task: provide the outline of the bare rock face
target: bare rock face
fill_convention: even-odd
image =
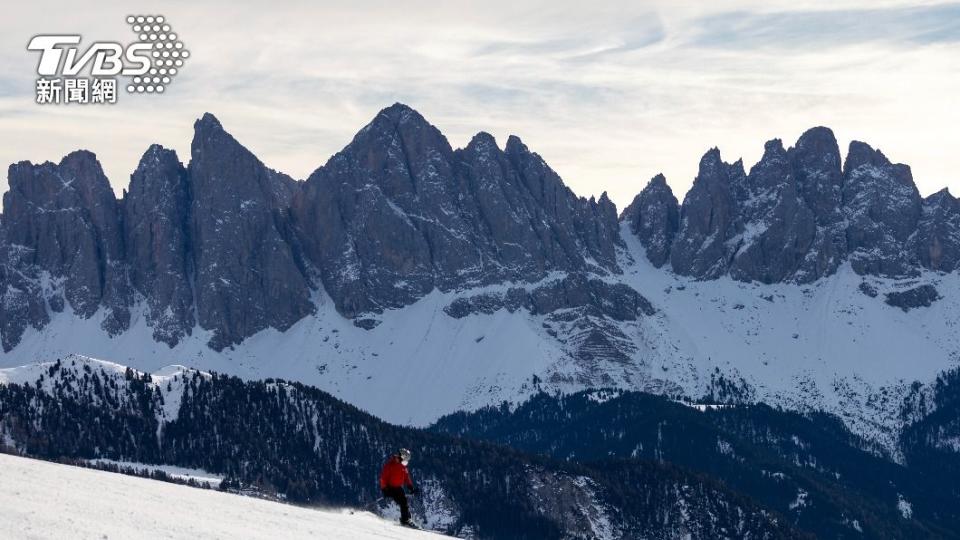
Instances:
[[[196,122],[189,171],[191,201],[189,231],[195,280],[195,296],[197,319],[201,327],[215,332],[209,346],[217,350],[240,341],[258,331],[271,327],[284,330],[311,312],[310,289],[305,272],[284,236],[287,203],[295,182],[287,177],[269,169],[225,131],[212,115],[206,114]]]
[[[39,270],[28,262],[34,257],[32,250],[20,244],[11,244],[6,240],[6,224],[0,224],[0,233],[2,240],[0,247],[0,283],[3,287],[3,295],[0,301],[0,331],[4,351],[10,351],[18,344],[25,330],[29,327],[39,330],[49,322],[48,303],[59,310],[63,310],[63,297],[58,295],[55,302],[50,298],[51,292],[43,286]]]
[[[381,111],[345,148],[311,176],[292,204],[298,235],[309,260],[319,270],[324,285],[346,317],[410,304],[435,288],[445,291],[507,280],[534,281],[555,270],[617,272],[616,247],[619,241],[615,206],[604,196],[598,201],[577,198],[539,157],[513,136],[502,151],[490,135],[479,133],[464,150],[453,151],[444,136],[411,108],[398,104]]]
[[[578,358],[626,361],[634,345],[615,325],[653,314],[654,307],[629,286],[619,282],[618,253],[624,250],[616,208],[605,194],[598,199],[577,197],[542,159],[515,136],[501,148],[490,134],[478,133],[465,148],[453,150],[444,136],[414,110],[399,103],[383,110],[340,151],[302,183],[266,167],[208,114],[196,122],[189,166],[184,167],[175,153],[154,144],[144,154],[121,201],[117,200],[93,153],[76,151],[57,164],[12,164],[0,228],[0,334],[5,351],[17,346],[27,328],[43,329],[53,314],[68,310],[86,319],[97,315],[105,331],[114,335],[129,328],[132,307],[143,312],[156,340],[175,347],[197,328],[212,332],[211,347],[221,350],[270,327],[283,331],[313,311],[316,290],[323,286],[341,313],[362,328],[374,328],[383,309],[406,307],[433,291],[462,291],[495,284],[510,284],[498,292],[466,292],[444,310],[452,317],[522,308],[544,319],[544,328]],[[620,217],[638,238],[655,267],[669,264],[674,272],[706,280],[726,275],[742,281],[806,283],[831,274],[847,261],[861,274],[906,277],[925,269],[952,273],[960,263],[960,203],[945,190],[921,201],[907,166],[895,164],[864,143],[852,143],[843,168],[837,143],[830,129],[819,127],[805,132],[791,149],[774,139],[766,144],[763,158],[746,173],[742,163],[725,164],[716,148],[703,155],[695,183],[680,206],[662,175],[653,178]],[[925,288],[895,301],[918,306],[936,299]]]
[[[323,285],[342,314],[356,319],[362,328],[374,327],[377,321],[363,315],[413,303],[436,288],[445,291],[503,282],[535,283],[554,273],[618,274],[617,249],[622,246],[615,207],[605,194],[598,200],[577,198],[539,156],[513,136],[502,150],[490,135],[479,133],[466,148],[454,151],[440,132],[409,107],[398,104],[385,109],[340,152],[302,184],[266,167],[208,114],[196,122],[189,166],[184,167],[175,153],[154,144],[144,154],[121,201],[117,201],[94,155],[82,150],[57,163],[12,165],[0,233],[0,284],[5,288],[0,323],[4,347],[13,348],[28,327],[44,328],[53,313],[69,307],[83,318],[102,310],[105,330],[117,334],[130,326],[130,308],[141,301],[154,338],[173,347],[198,328],[214,333],[208,345],[220,351],[266,328],[284,330],[313,311],[313,289]],[[589,279],[572,280],[556,304],[600,302]]]
[[[670,260],[670,250],[674,239],[679,229],[679,205],[677,200],[662,174],[657,174],[634,199],[620,217],[629,224],[630,231],[638,237],[645,248],[647,257],[656,268],[661,267]]]
[[[907,290],[890,292],[885,294],[885,303],[892,306],[898,307],[905,312],[915,308],[928,307],[941,298],[940,294],[934,286],[930,284],[924,284]]]
[[[815,230],[813,242],[795,276],[796,282],[809,282],[834,273],[846,256],[847,249],[843,208],[843,179],[839,146],[832,131],[824,127],[815,127],[803,133],[793,148],[787,150],[797,189],[806,207],[810,209],[815,220]]]
[[[908,239],[916,231],[921,212],[921,198],[913,181],[909,167],[901,164],[893,164],[880,152],[863,143],[855,141],[850,145],[844,168],[844,212],[849,224],[846,230],[847,248],[852,266],[857,273],[893,276],[911,275],[916,269],[915,260],[905,246]]]
[[[922,210],[917,233],[913,239],[913,250],[922,265],[932,270],[947,272],[954,272],[960,264],[960,202],[950,194],[946,188],[922,200]]]
[[[132,287],[146,299],[148,305],[147,318],[156,340],[174,346],[185,336],[191,333],[195,323],[193,311],[193,295],[190,285],[191,248],[188,224],[190,213],[190,189],[187,173],[174,151],[153,144],[145,153],[131,179],[129,190],[123,198],[124,235]]]
[[[737,246],[727,241],[741,232],[737,203],[738,192],[745,181],[745,175],[741,161],[729,165],[723,162],[718,149],[714,148],[707,152],[700,161],[699,172],[681,207],[680,228],[671,250],[671,262],[674,270],[680,274],[696,276],[710,280],[727,273]]]
[[[47,301],[53,311],[63,310],[65,300],[76,314],[84,318],[92,317],[102,306],[106,309],[103,328],[113,335],[129,327],[130,293],[125,270],[122,235],[116,198],[94,155],[83,150],[67,155],[59,164],[22,162],[11,166],[8,174],[10,189],[4,196],[4,223],[7,275],[30,291],[44,290],[38,298],[15,300],[15,312],[34,314],[27,317],[33,326],[43,325],[46,317],[39,315],[40,306]],[[8,344],[16,343],[25,325],[11,322]],[[21,289],[14,282],[6,286]]]
[[[647,299],[630,287],[622,283],[612,284],[583,274],[573,273],[558,279],[527,288],[513,287],[504,292],[481,293],[473,296],[457,298],[443,310],[452,317],[460,318],[477,313],[492,313],[500,309],[507,309],[510,313],[522,308],[536,314],[546,315],[554,312],[580,309],[593,315],[619,321],[631,321],[657,312]]]
[[[348,316],[405,305],[424,295],[434,288],[434,252],[438,266],[449,272],[451,267],[479,266],[478,254],[468,248],[468,241],[458,235],[465,230],[452,193],[452,151],[443,136],[413,111],[399,105],[383,111],[355,136],[354,140],[308,179],[304,190],[293,203],[304,247],[340,311]]]
[[[843,188],[843,179],[839,146],[832,131],[825,127],[814,127],[802,134],[795,145],[788,153],[798,192],[816,217],[818,225],[830,225],[842,220]]]
[[[816,224],[813,211],[805,205],[799,192],[793,167],[788,154],[778,139],[767,143],[763,157],[745,179],[742,192],[738,194],[739,233],[726,242],[735,246],[736,253],[731,264],[730,275],[736,279],[769,283],[778,282],[795,277],[801,270],[810,274],[806,257],[815,238]]]
[[[807,283],[832,274],[847,260],[858,274],[897,277],[913,276],[923,267],[952,272],[960,258],[960,214],[956,200],[946,192],[921,200],[907,165],[892,164],[882,153],[861,142],[852,142],[843,168],[836,140],[830,130],[819,126],[804,133],[793,148],[786,151],[779,140],[768,141],[761,160],[745,175],[740,164],[725,164],[715,148],[701,159],[700,171],[681,208],[679,231],[671,236],[669,198],[662,196],[666,188],[651,184],[623,214],[655,264],[664,261],[667,252],[674,272],[708,280],[724,275],[743,281]]]
[[[522,184],[526,189],[524,199],[517,205],[517,213],[522,206],[534,208],[531,215],[536,220],[541,217],[545,223],[530,223],[544,244],[543,255],[547,270],[578,270],[585,269],[601,273],[620,273],[616,260],[616,246],[621,244],[616,208],[604,192],[598,200],[578,198],[538,154],[532,152],[515,136],[510,136],[504,151]]]

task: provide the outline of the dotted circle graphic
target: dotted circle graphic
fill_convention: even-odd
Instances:
[[[126,86],[127,92],[140,94],[163,93],[178,73],[178,69],[184,65],[184,60],[190,57],[190,52],[184,48],[184,44],[164,17],[159,15],[128,15],[125,20],[140,42],[150,44],[152,49],[150,53],[151,63],[147,72],[140,76],[135,76],[131,78],[132,83]]]

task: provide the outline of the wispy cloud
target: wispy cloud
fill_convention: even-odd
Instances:
[[[0,93],[0,162],[55,159],[80,146],[96,152],[116,188],[124,188],[142,152],[154,141],[175,149],[187,160],[193,120],[206,111],[214,112],[234,135],[271,166],[303,179],[343,146],[381,108],[399,100],[418,109],[458,147],[482,129],[503,140],[516,133],[545,158],[580,195],[597,195],[608,190],[618,205],[625,205],[653,174],[663,171],[679,196],[690,186],[701,153],[718,144],[727,159],[758,160],[765,139],[780,137],[789,143],[811,125],[830,125],[842,140],[864,139],[882,147],[891,158],[910,163],[924,194],[950,183],[960,193],[960,183],[953,166],[960,112],[954,105],[960,92],[959,3],[918,5],[900,0],[834,0],[828,13],[817,0],[730,0],[711,6],[690,0],[611,1],[586,5],[575,0],[487,1],[334,2],[170,1],[162,9],[194,54],[167,94],[150,98],[126,96],[114,107],[44,107],[33,104],[32,85],[37,58],[24,49],[31,34],[74,30],[89,39],[120,39],[128,32],[122,20],[129,8],[118,0],[108,0],[78,15],[64,2],[17,3],[8,8],[0,25]]]
[[[922,6],[829,10],[785,11],[769,13],[734,11],[712,14],[694,21],[698,29],[693,43],[703,46],[745,49],[766,48],[821,48],[881,42],[902,45],[941,43],[954,43],[960,41],[960,3]]]

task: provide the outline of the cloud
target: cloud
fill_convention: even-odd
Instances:
[[[748,165],[760,157],[765,140],[779,136],[789,143],[812,125],[830,125],[842,140],[862,139],[881,147],[893,159],[910,163],[924,194],[949,184],[960,193],[960,181],[952,166],[960,110],[953,105],[960,90],[960,44],[956,39],[957,3],[911,7],[898,0],[836,0],[828,13],[815,0],[729,0],[707,8],[703,2],[614,0],[588,5],[570,0],[462,2],[334,2],[170,1],[162,10],[194,55],[163,96],[124,96],[112,107],[45,107],[32,103],[36,57],[24,49],[31,34],[76,30],[88,39],[119,39],[129,32],[123,21],[129,7],[118,0],[108,0],[78,15],[64,2],[15,3],[0,23],[0,99],[0,162],[56,160],[80,146],[96,152],[117,191],[124,188],[143,151],[153,142],[176,149],[182,160],[188,160],[193,121],[208,110],[268,165],[302,179],[343,147],[381,108],[399,100],[416,108],[457,146],[465,145],[477,131],[492,132],[501,143],[514,133],[545,158],[577,193],[588,197],[606,191],[623,208],[653,175],[663,171],[679,197],[690,187],[701,153],[716,145],[730,161],[742,156]]]
[[[695,21],[699,29],[693,41],[696,45],[734,49],[773,48],[818,48],[881,42],[904,44],[954,43],[960,41],[960,3],[923,6],[829,10],[787,11],[768,13],[755,13],[744,11],[735,11],[712,14]]]

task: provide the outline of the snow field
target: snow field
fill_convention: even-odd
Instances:
[[[7,539],[197,539],[270,539],[411,540],[442,537],[434,533],[406,529],[367,513],[352,513],[346,510],[317,510],[146,479],[0,454],[0,537]]]

